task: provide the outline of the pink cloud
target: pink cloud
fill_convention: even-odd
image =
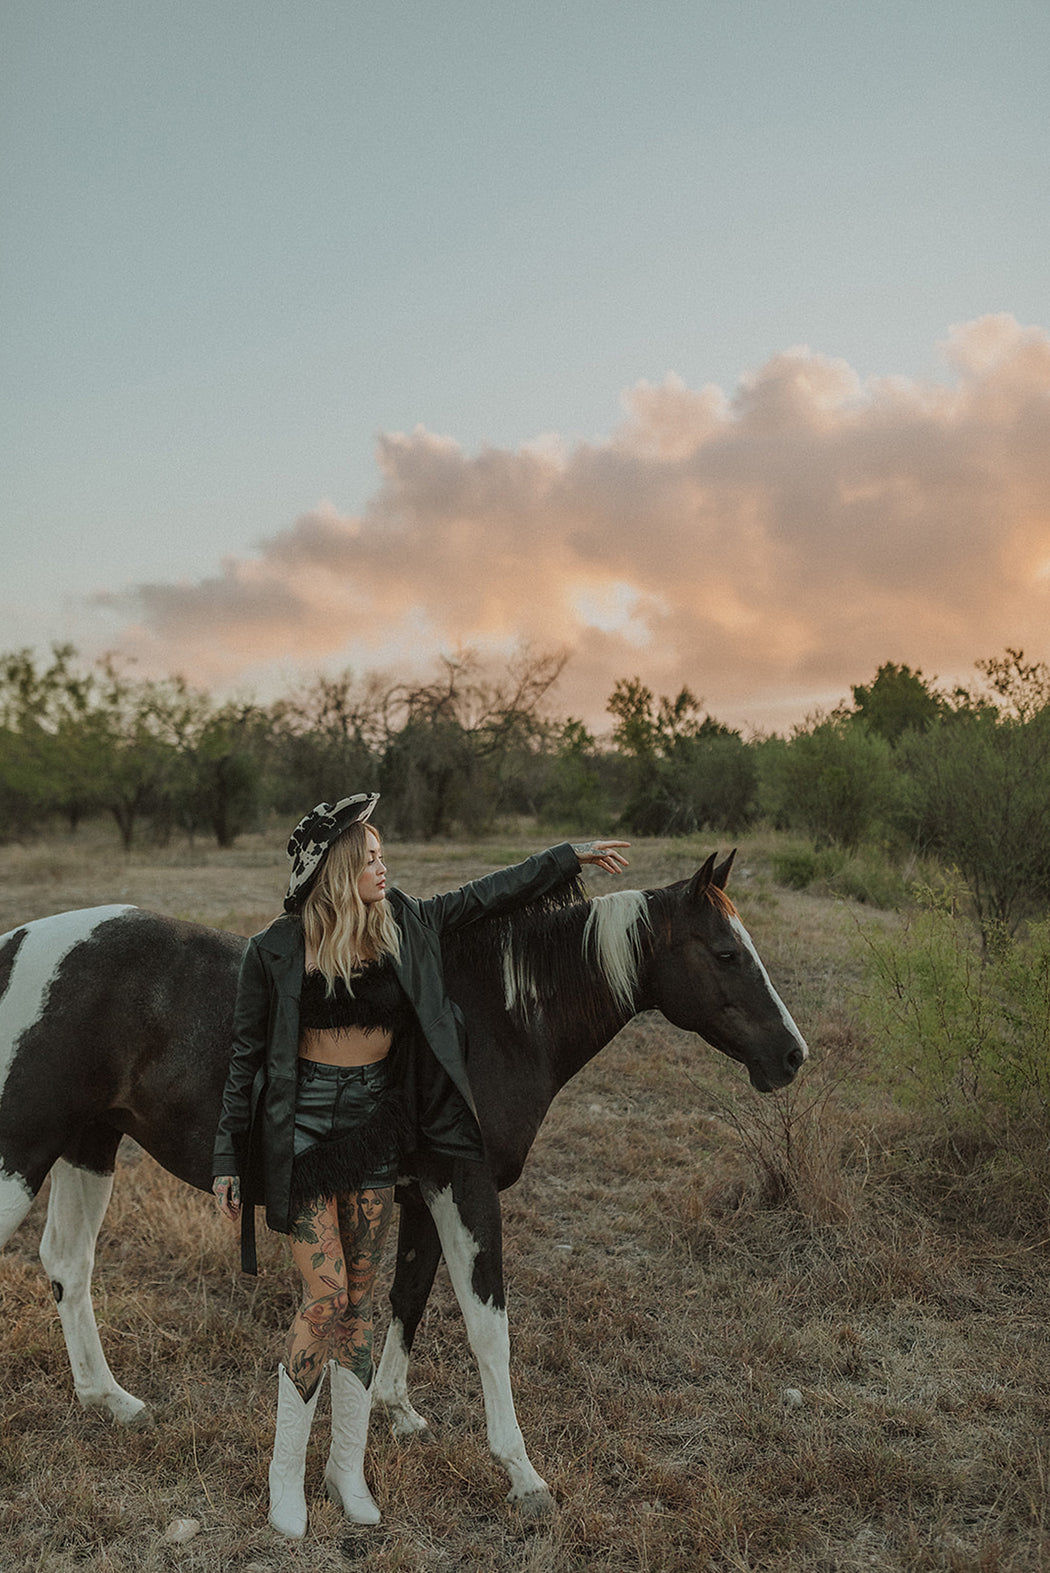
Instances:
[[[143,584],[102,597],[108,611],[127,618],[121,641],[152,668],[179,669],[208,683],[304,663],[421,668],[440,650],[470,645],[497,652],[523,640],[574,649],[560,693],[564,705],[598,720],[616,677],[637,673],[663,692],[687,682],[721,716],[760,723],[866,678],[886,659],[953,675],[1010,644],[1046,659],[1050,582],[1050,336],[996,315],[952,329],[943,351],[953,380],[945,385],[889,377],[863,385],[847,364],[797,348],[774,357],[727,396],[717,388],[690,389],[676,376],[628,391],[623,422],[607,441],[569,446],[553,440],[472,454],[423,428],[379,439],[380,486],[359,515],[345,516],[326,503],[198,584]]]

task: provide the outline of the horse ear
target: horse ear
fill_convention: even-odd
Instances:
[[[714,872],[715,858],[716,854],[712,854],[692,878],[688,887],[687,896],[694,901],[698,900],[703,896],[715,877]]]
[[[723,863],[713,873],[711,881],[718,889],[725,891],[729,877],[736,855],[737,850],[735,847]]]

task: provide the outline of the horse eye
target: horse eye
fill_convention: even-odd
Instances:
[[[722,950],[715,953],[715,959],[720,963],[728,965],[736,964],[739,959],[738,952],[734,950]]]

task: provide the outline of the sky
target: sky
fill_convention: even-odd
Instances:
[[[1050,660],[1050,9],[1043,0],[885,0],[878,6],[795,0],[543,0],[515,6],[476,0],[6,0],[0,20],[0,306],[3,316],[0,650],[72,640],[87,658],[118,649],[148,675],[178,672],[214,691],[275,695],[316,671],[425,673],[439,654],[474,648],[497,669],[520,646],[571,652],[554,702],[600,730],[615,680],[636,675],[661,694],[688,686],[718,718],[748,729],[784,731],[896,660],[950,682],[1008,646]]]

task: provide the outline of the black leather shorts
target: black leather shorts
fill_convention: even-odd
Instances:
[[[398,1144],[396,1131],[387,1116],[391,1105],[391,1076],[386,1059],[365,1066],[347,1067],[330,1065],[300,1058],[298,1068],[293,1157],[297,1160],[319,1148],[334,1155],[343,1152],[351,1162],[348,1176],[352,1176],[355,1189],[384,1187],[394,1184],[398,1170]]]

